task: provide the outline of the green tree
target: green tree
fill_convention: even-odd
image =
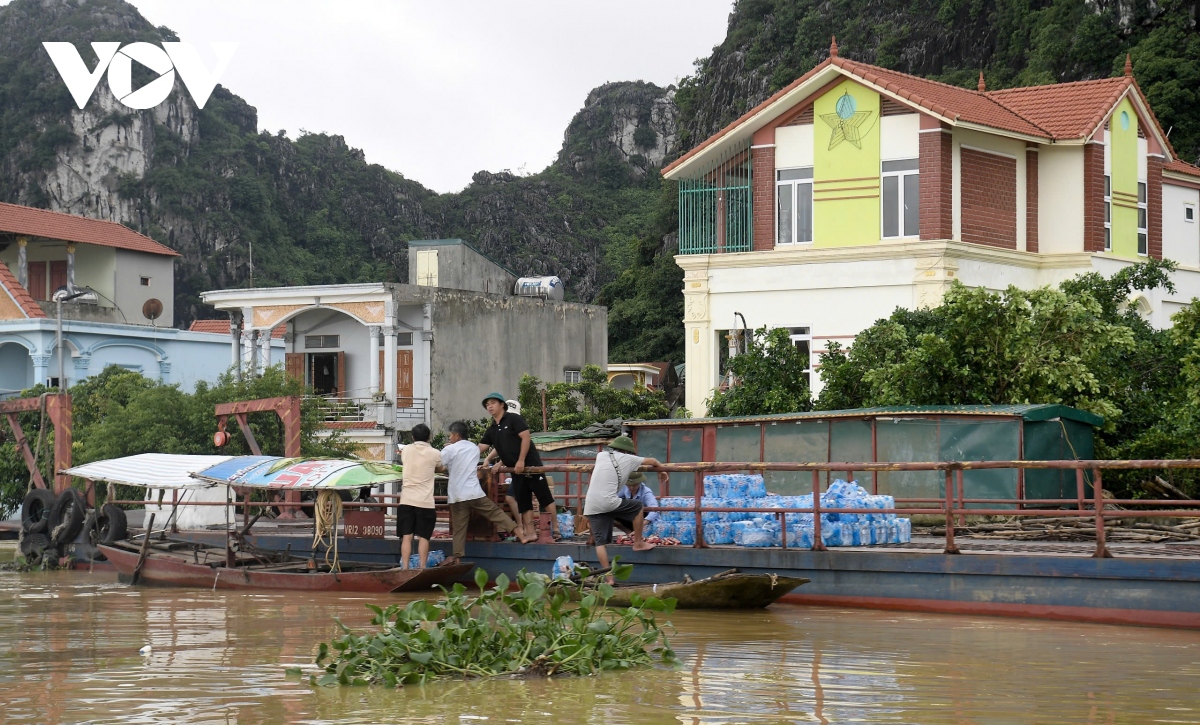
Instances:
[[[745,351],[728,359],[727,369],[733,381],[726,389],[716,391],[707,403],[712,416],[737,416],[795,412],[811,410],[812,405],[808,376],[809,358],[791,342],[788,330],[783,328],[769,329],[763,326],[748,336]]]
[[[606,373],[599,366],[587,365],[582,369],[580,382],[544,384],[538,377],[527,374],[520,379],[518,398],[532,431],[543,431],[541,411],[543,390],[545,394],[547,430],[578,430],[592,424],[614,419],[627,420],[643,420],[665,418],[671,414],[663,392],[638,386],[632,389],[617,389],[608,384]]]

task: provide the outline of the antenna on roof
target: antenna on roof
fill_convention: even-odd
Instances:
[[[983,72],[981,69],[979,76],[977,86],[977,90],[980,92],[986,92],[986,86]]]
[[[1131,55],[1127,52],[1124,69],[1124,75],[1127,77],[1133,77],[1133,69],[1131,59]]]
[[[838,47],[836,41],[836,36],[831,36],[830,57],[832,58],[838,56]]]

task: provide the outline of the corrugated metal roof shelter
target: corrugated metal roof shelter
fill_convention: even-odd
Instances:
[[[1104,424],[1102,417],[1064,405],[929,406],[904,406],[723,418],[677,419],[629,422],[640,454],[668,462],[896,462],[1089,459],[1094,456],[1093,429]],[[1074,498],[1077,491],[1072,471],[1036,470],[983,470],[964,472],[965,497],[1003,499]],[[931,472],[856,472],[854,476],[863,487],[901,498],[936,498],[944,496],[944,475]],[[768,489],[780,494],[796,494],[812,490],[810,472],[769,472]],[[670,485],[678,492],[691,493],[694,474],[674,473]]]

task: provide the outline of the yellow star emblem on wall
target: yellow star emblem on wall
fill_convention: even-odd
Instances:
[[[846,91],[835,103],[835,113],[821,115],[822,120],[830,126],[832,130],[828,149],[832,149],[844,140],[849,142],[857,148],[861,150],[861,139],[864,132],[860,127],[871,115],[871,111],[857,111],[857,100]]]
[[[848,117],[842,117],[839,113],[825,114],[821,115],[822,120],[830,126],[832,130],[828,148],[831,150],[843,141],[847,141],[860,150],[862,133],[860,126],[871,116],[871,111],[857,111]]]

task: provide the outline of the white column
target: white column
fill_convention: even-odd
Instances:
[[[231,365],[234,369],[235,379],[241,380],[242,370],[242,315],[239,313],[230,313],[230,320],[231,342]]]
[[[261,354],[260,358],[261,362],[261,372],[265,373],[266,369],[271,365],[271,355],[272,329],[262,330],[260,334]]]
[[[253,375],[259,374],[259,343],[260,331],[253,328],[250,332],[250,362],[249,369]]]
[[[395,327],[384,327],[382,331],[384,335],[385,346],[384,363],[384,375],[383,388],[386,393],[387,399],[395,403],[397,395],[397,345]]]
[[[380,350],[380,341],[379,343],[380,330],[380,326],[369,326],[368,330],[370,339],[369,366],[369,383],[371,396],[380,390],[380,370],[379,366]]]

